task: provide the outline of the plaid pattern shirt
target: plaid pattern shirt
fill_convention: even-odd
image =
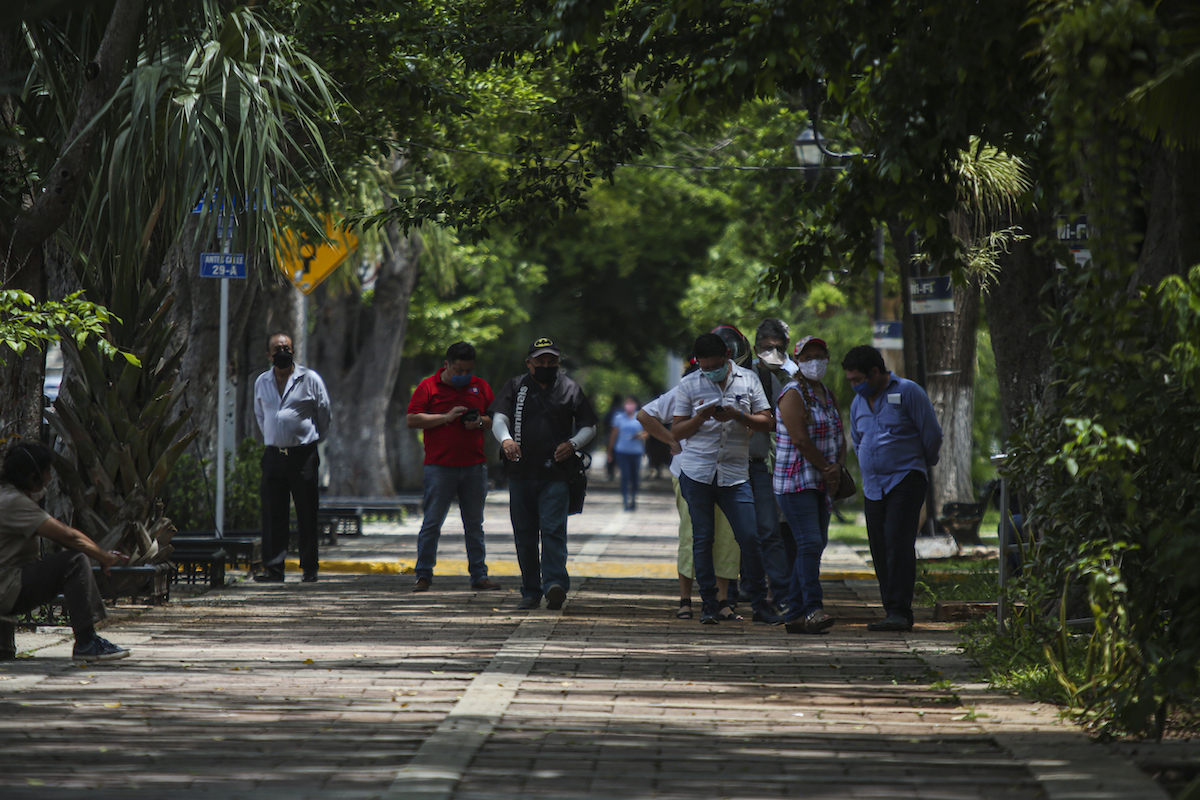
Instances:
[[[828,462],[835,463],[841,452],[844,440],[843,426],[831,389],[825,387],[826,402],[822,402],[806,381],[792,381],[784,389],[780,396],[792,390],[799,391],[808,411],[807,425],[809,438]],[[777,443],[773,487],[775,494],[785,494],[815,489],[826,493],[826,501],[830,503],[826,483],[820,471],[803,457],[784,425],[781,414],[776,416]]]

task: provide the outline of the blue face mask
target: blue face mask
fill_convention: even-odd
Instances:
[[[727,361],[721,368],[714,370],[702,370],[703,375],[711,381],[715,383],[720,383],[725,379],[729,372],[729,362]]]
[[[868,381],[864,381],[856,385],[852,386],[852,388],[857,394],[865,399],[869,399],[873,393],[872,389]]]
[[[451,375],[449,378],[451,385],[457,388],[466,388],[470,383],[473,377],[472,372],[464,375]]]

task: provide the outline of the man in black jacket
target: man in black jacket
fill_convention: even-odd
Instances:
[[[510,512],[522,582],[522,598],[518,609],[537,609],[544,595],[550,610],[560,610],[570,585],[567,569],[567,518],[569,509],[571,468],[578,470],[576,452],[594,436],[598,419],[588,399],[578,384],[560,372],[561,354],[553,340],[540,337],[530,346],[526,362],[528,374],[515,377],[504,385],[490,408],[495,438],[500,442],[509,480]]]

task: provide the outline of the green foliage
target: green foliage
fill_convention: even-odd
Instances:
[[[131,353],[122,352],[104,337],[104,326],[112,322],[121,322],[104,307],[83,299],[83,292],[75,292],[60,301],[36,302],[32,295],[21,290],[0,290],[0,344],[20,356],[29,345],[39,349],[46,345],[62,341],[64,331],[79,347],[92,342],[106,358],[114,358],[119,354],[132,364],[137,365],[137,357]]]
[[[185,453],[177,462],[171,474],[163,498],[165,511],[179,530],[212,530],[215,525],[215,466],[209,459],[199,459]],[[236,455],[226,457],[225,526],[227,530],[240,529],[258,529],[261,524],[261,462],[263,447],[248,437],[237,446]]]
[[[939,562],[920,562],[918,566],[916,601],[922,604],[931,605],[939,601],[993,601],[999,596],[998,579],[998,567],[995,560],[986,560],[956,566],[952,569]]]

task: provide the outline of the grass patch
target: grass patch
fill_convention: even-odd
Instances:
[[[999,595],[998,572],[998,559],[950,559],[934,562],[918,562],[915,603],[923,605],[932,605],[939,601],[994,601]]]
[[[829,538],[855,548],[866,548],[869,544],[865,525],[855,523],[859,515],[859,509],[843,509],[842,513],[848,522],[841,522],[835,517],[831,518],[829,528]]]

